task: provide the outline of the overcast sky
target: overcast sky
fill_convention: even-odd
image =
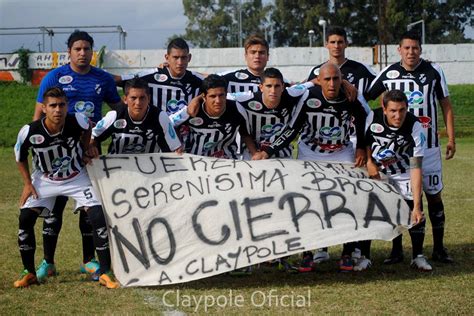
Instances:
[[[182,0],[46,0],[0,0],[0,28],[52,26],[77,26],[120,25],[127,32],[126,49],[160,49],[166,47],[167,39],[174,34],[183,34],[187,19],[183,13]],[[38,43],[42,44],[43,40],[41,34],[35,35],[18,35],[12,36],[0,35],[0,53],[10,52],[22,47],[35,51],[39,51]],[[91,32],[95,41],[95,47],[99,48],[104,45],[109,49],[119,49],[119,34],[100,34]],[[66,51],[66,44],[67,34],[56,34],[53,38],[52,45],[53,51]],[[50,52],[50,38],[46,36],[44,50]],[[472,29],[466,34],[473,39],[474,33]],[[23,30],[23,32],[39,32],[39,30]],[[1,34],[12,31],[0,30]],[[68,32],[72,30],[62,30]]]
[[[65,0],[61,1],[55,0],[0,0],[0,28],[51,26],[77,26],[120,25],[127,32],[126,45],[127,49],[151,49],[164,48],[168,38],[174,34],[183,34],[187,19],[183,13],[182,0]],[[22,35],[10,36],[0,35],[0,52],[8,52],[23,47],[38,51],[38,42],[42,43],[42,35]],[[97,49],[105,44],[109,49],[119,49],[119,34],[93,34]],[[68,35],[58,34],[53,37],[53,49],[57,51],[66,51],[65,43]],[[50,38],[46,36],[45,45],[46,51],[50,51]],[[40,32],[36,30],[29,30],[25,32]],[[8,32],[0,29],[0,33]]]

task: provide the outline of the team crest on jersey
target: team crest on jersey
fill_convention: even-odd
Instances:
[[[348,82],[353,83],[354,79],[355,79],[353,74],[352,73],[348,73],[346,79]]]
[[[193,125],[198,126],[202,125],[204,123],[203,119],[199,117],[196,117],[191,119],[190,118],[189,123]]]
[[[322,105],[321,101],[319,99],[311,98],[313,99],[308,99],[306,102],[306,103],[309,108],[314,108],[312,109],[318,108]]]
[[[278,135],[280,133],[284,126],[284,124],[280,123],[279,123],[272,125],[273,124],[269,124],[262,126],[261,131],[262,136],[266,137],[270,137],[274,135]]]
[[[118,129],[124,129],[127,125],[127,121],[124,119],[120,119],[114,122],[114,127]]]
[[[164,74],[156,74],[155,73],[154,78],[157,82],[166,82],[164,81],[168,80],[168,76]]]
[[[399,77],[400,75],[399,71],[395,70],[392,70],[387,72],[386,77],[390,79],[395,79]]]
[[[249,78],[249,75],[241,72],[236,72],[235,75],[236,78],[240,80],[245,80]]]
[[[421,75],[420,73],[419,80],[422,85],[423,84],[425,83],[426,79],[426,75],[422,73]]]
[[[96,84],[95,89],[96,92],[99,96],[102,90],[100,89],[102,89],[100,85],[101,84]]]
[[[263,106],[260,102],[256,101],[252,101],[248,103],[249,108],[250,108],[257,111],[261,110],[263,107]]]
[[[374,124],[371,124],[370,129],[373,133],[382,133],[384,131],[384,127],[380,124],[376,123],[372,123]]]
[[[94,108],[95,108],[93,103],[89,101],[79,101],[75,103],[74,108],[76,112],[81,113],[89,117],[93,116],[93,114]]]
[[[168,101],[166,107],[167,107],[167,111],[171,113],[175,113],[176,112],[188,104],[187,103],[185,100],[180,100],[172,99]]]
[[[44,136],[39,134],[35,134],[35,135],[30,136],[29,140],[31,144],[38,145],[38,144],[42,144],[45,140]]]
[[[422,125],[423,128],[430,128],[431,126],[431,118],[426,116],[419,116],[418,119]]]
[[[422,92],[418,91],[405,91],[405,95],[407,96],[409,108],[418,108],[422,107],[422,103],[424,102],[424,96]]]
[[[341,128],[337,126],[333,127],[327,126],[323,127],[319,130],[319,132],[320,136],[324,139],[333,140],[339,139],[342,133]]]
[[[73,81],[73,77],[69,75],[64,76],[60,77],[58,81],[60,82],[58,83],[64,84],[68,84],[72,82]]]

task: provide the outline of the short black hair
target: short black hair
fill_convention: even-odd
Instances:
[[[283,84],[284,82],[284,81],[282,73],[277,68],[269,67],[271,68],[266,68],[261,76],[261,80],[262,84],[265,80],[265,79],[270,78],[279,79]]]
[[[70,49],[76,41],[82,40],[86,41],[90,43],[91,48],[93,48],[94,41],[92,37],[86,32],[85,31],[75,30],[69,37],[67,41],[67,47]]]
[[[404,102],[408,107],[408,100],[406,95],[403,91],[395,89],[393,90],[391,90],[385,93],[383,97],[383,107],[385,107],[387,106],[389,102]]]
[[[149,96],[150,93],[148,83],[142,78],[132,78],[134,79],[128,80],[126,81],[124,85],[124,91],[125,95],[128,95],[130,89],[134,88],[135,89],[144,89]]]
[[[336,35],[343,36],[346,43],[347,41],[347,34],[343,27],[337,26],[330,26],[327,31],[325,41],[327,42],[330,36],[332,35]]]
[[[224,77],[215,74],[211,74],[204,79],[201,86],[200,91],[205,95],[206,95],[208,90],[210,89],[217,88],[221,88],[221,87],[227,90],[227,83]]]
[[[174,48],[175,49],[185,50],[185,51],[189,52],[189,47],[186,41],[182,38],[174,38],[174,39],[170,41],[167,47],[167,53],[170,54],[172,49]]]
[[[419,33],[418,32],[414,30],[410,30],[403,33],[401,37],[400,36],[399,46],[401,46],[402,42],[405,39],[416,40],[421,48],[421,37]]]
[[[43,100],[50,97],[57,98],[63,98],[67,100],[67,98],[66,93],[59,87],[55,86],[47,89],[43,94]]]

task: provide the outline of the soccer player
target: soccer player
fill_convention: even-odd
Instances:
[[[426,139],[421,125],[416,116],[408,112],[408,101],[406,95],[401,90],[391,90],[383,96],[383,105],[369,114],[366,123],[366,137],[368,157],[367,166],[369,177],[380,180],[379,169],[388,177],[390,183],[394,185],[403,197],[411,209],[411,215],[414,226],[409,231],[412,243],[412,250],[413,254],[411,263],[412,267],[422,271],[431,271],[432,267],[423,255],[423,245],[425,230],[425,220],[423,215],[421,198],[422,190],[422,164]],[[368,249],[365,249],[366,257],[361,260],[354,270],[361,271],[366,269],[371,265],[370,258],[370,241],[366,241]],[[402,239],[400,234],[396,239]]]
[[[113,109],[122,104],[112,76],[104,71],[91,65],[94,40],[86,31],[74,31],[67,40],[68,51],[70,58],[70,63],[50,71],[41,82],[38,94],[33,120],[39,119],[43,110],[43,95],[45,91],[52,87],[58,86],[64,91],[68,99],[68,113],[83,113],[95,123],[102,119],[102,103],[105,102]],[[42,281],[47,277],[47,266],[54,263],[54,258],[58,237],[61,229],[63,212],[67,202],[67,198],[59,196],[49,217],[45,218],[43,225],[44,258],[37,271],[38,278]],[[82,273],[88,272],[93,274],[99,266],[98,262],[95,260],[92,228],[85,212],[80,209],[79,224],[82,237],[83,253],[83,262],[80,269]]]
[[[362,98],[352,102],[347,100],[341,88],[342,76],[338,66],[331,63],[327,63],[321,67],[318,78],[319,84],[308,90],[309,94],[305,101],[296,108],[292,118],[280,135],[268,148],[255,154],[253,159],[265,159],[270,157],[290,143],[301,130],[301,134],[298,146],[298,159],[305,160],[315,160],[354,163],[357,168],[364,165],[366,161],[366,154],[364,138],[364,130],[366,114],[363,103],[366,101]],[[350,244],[345,243],[340,262],[340,269],[344,271],[352,270],[353,266],[351,255],[354,247]],[[308,251],[304,256],[301,272],[311,271],[313,264],[313,255]],[[357,135],[357,148],[355,152],[349,137],[351,120],[353,116]]]
[[[135,77],[139,77],[145,80],[149,86],[151,98],[151,104],[169,115],[175,113],[184,107],[195,97],[200,94],[199,89],[202,83],[203,77],[201,74],[187,70],[190,61],[192,56],[189,51],[189,47],[185,40],[181,38],[175,38],[169,42],[165,56],[166,62],[166,67],[160,67],[144,71],[134,75],[124,75],[116,78],[119,85],[123,85],[126,81]]]
[[[23,190],[20,199],[20,206],[18,242],[24,270],[18,280],[13,283],[16,288],[27,287],[38,282],[34,264],[34,257],[36,245],[34,227],[36,221],[39,216],[47,214],[52,208],[58,195],[70,196],[75,200],[77,208],[84,208],[92,226],[95,249],[98,255],[100,266],[98,274],[100,284],[110,288],[115,288],[119,286],[110,272],[111,261],[108,240],[107,228],[102,208],[89,179],[83,160],[84,152],[89,143],[91,132],[89,119],[81,113],[69,114],[66,95],[62,88],[54,87],[45,91],[42,97],[44,117],[25,126],[20,130],[15,147],[15,154],[18,167],[24,183]],[[28,160],[28,152],[31,148],[34,167],[34,172],[30,175]],[[47,276],[56,275],[56,270],[54,264],[46,264]]]
[[[185,152],[197,155],[222,158],[237,159],[237,149],[236,136],[239,131],[252,156],[256,151],[256,147],[248,132],[246,118],[246,114],[244,109],[233,101],[226,99],[226,89],[227,83],[223,77],[213,74],[205,78],[201,87],[201,96],[203,101],[194,117],[189,116],[186,107],[171,116],[173,122],[175,126],[182,125],[189,127],[189,134],[185,144]]]
[[[263,73],[261,77],[261,83],[257,92],[238,93],[228,95],[246,110],[248,120],[250,137],[256,142],[257,151],[263,150],[269,146],[278,136],[290,119],[291,114],[296,107],[306,99],[308,91],[304,85],[296,85],[285,89],[284,77],[279,70],[275,68],[267,68]],[[274,157],[281,158],[292,158],[293,145],[289,144],[274,154]],[[252,158],[249,152],[246,148],[243,153],[244,160],[249,160]]]
[[[328,27],[328,29],[325,40],[326,48],[328,50],[329,58],[327,62],[316,66],[311,70],[307,80],[308,81],[312,80],[317,77],[321,66],[328,62],[338,65],[345,80],[356,87],[359,93],[363,95],[366,94],[371,83],[375,77],[375,74],[371,68],[359,62],[346,58],[345,51],[348,45],[347,35],[344,29],[338,26]],[[314,263],[320,263],[330,259],[327,247],[317,251],[314,256]],[[351,135],[350,137],[353,144],[356,145],[355,127],[351,124]],[[360,253],[356,251],[354,254],[354,259],[358,259]],[[367,107],[366,111],[367,113],[371,110]]]
[[[91,144],[94,146],[110,137],[112,138],[108,151],[110,154],[129,153],[137,154],[144,153],[167,152],[180,150],[181,144],[172,124],[167,114],[156,107],[149,105],[150,98],[148,84],[146,81],[140,78],[136,78],[126,82],[124,89],[125,94],[124,99],[125,106],[117,110],[109,111],[105,117],[93,128]],[[93,156],[96,157],[99,153],[97,149]]]
[[[433,236],[433,247],[432,260],[446,263],[452,263],[453,259],[448,253],[443,244],[445,216],[441,192],[443,188],[440,142],[439,138],[437,100],[441,107],[448,139],[446,147],[446,160],[453,158],[456,150],[454,126],[454,115],[444,74],[439,65],[425,60],[421,58],[422,49],[418,34],[411,32],[403,34],[399,43],[398,50],[402,60],[383,69],[373,82],[368,92],[369,99],[375,99],[384,92],[395,89],[402,90],[408,97],[408,110],[420,119],[426,138],[426,149],[423,161],[423,188],[428,204],[428,211],[432,226]],[[395,239],[390,257],[386,259],[385,264],[391,264],[401,262],[403,258],[402,239]]]

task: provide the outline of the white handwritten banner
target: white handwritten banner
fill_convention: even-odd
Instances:
[[[191,281],[308,250],[353,241],[374,239],[391,240],[410,225],[410,209],[393,187],[385,182],[369,180],[363,170],[340,164],[292,160],[238,161],[188,155],[162,154],[118,155],[103,156],[88,167],[92,182],[101,195],[108,224],[114,273],[123,286],[140,286],[161,285]]]

